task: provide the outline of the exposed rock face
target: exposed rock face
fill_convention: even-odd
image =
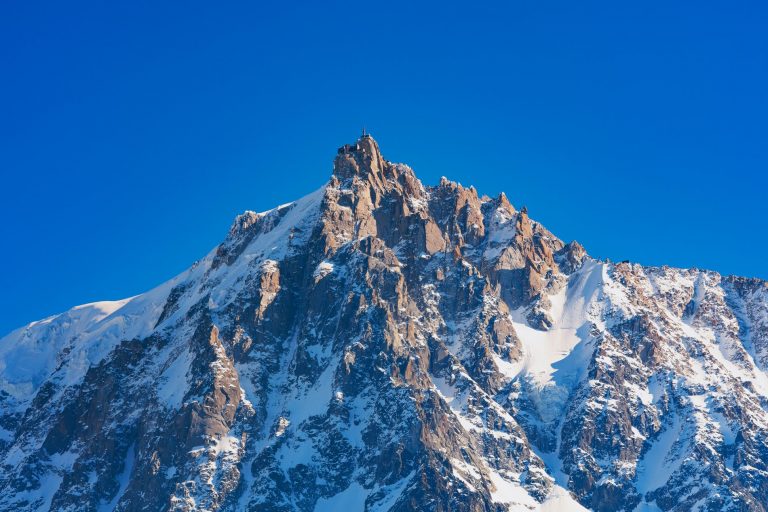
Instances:
[[[14,331],[0,342],[0,510],[253,511],[368,510],[372,511],[633,510],[767,510],[768,504],[768,282],[719,275],[713,272],[606,263],[590,258],[577,242],[565,244],[501,195],[493,200],[444,178],[436,187],[424,187],[409,167],[385,161],[372,137],[340,148],[329,184],[303,199],[265,213],[239,215],[224,242],[186,272],[154,290],[129,300],[85,305]]]

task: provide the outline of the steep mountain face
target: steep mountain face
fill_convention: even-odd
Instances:
[[[224,242],[183,274],[145,294],[121,301],[89,304],[23,327],[0,340],[0,510],[5,511],[314,511],[348,511],[661,510],[767,510],[768,493],[768,282],[700,271],[593,260],[577,242],[565,244],[502,196],[492,199],[444,178],[436,187],[424,187],[408,166],[387,162],[371,137],[340,148],[329,183],[296,202],[262,213],[247,212],[237,218]]]

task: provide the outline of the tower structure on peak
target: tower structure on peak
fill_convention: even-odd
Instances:
[[[338,148],[337,153],[340,155],[347,154],[360,151],[365,147],[371,146],[365,143],[375,142],[373,138],[369,132],[363,126],[361,134],[356,143],[352,144],[346,144]]]

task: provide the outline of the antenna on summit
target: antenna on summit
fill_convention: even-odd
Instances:
[[[365,127],[363,127],[362,132],[361,138],[366,138],[370,137],[370,134],[366,131]]]

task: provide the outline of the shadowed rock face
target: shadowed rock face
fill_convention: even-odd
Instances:
[[[492,199],[444,178],[436,187],[424,187],[408,166],[386,162],[372,137],[339,148],[330,182],[305,198],[264,213],[247,212],[237,218],[224,242],[183,274],[145,294],[123,301],[88,304],[20,329],[0,340],[0,510],[241,511],[368,511],[636,510],[765,510],[768,506],[768,283],[759,280],[720,276],[713,272],[601,262],[588,256],[577,242],[565,244],[501,195]]]

